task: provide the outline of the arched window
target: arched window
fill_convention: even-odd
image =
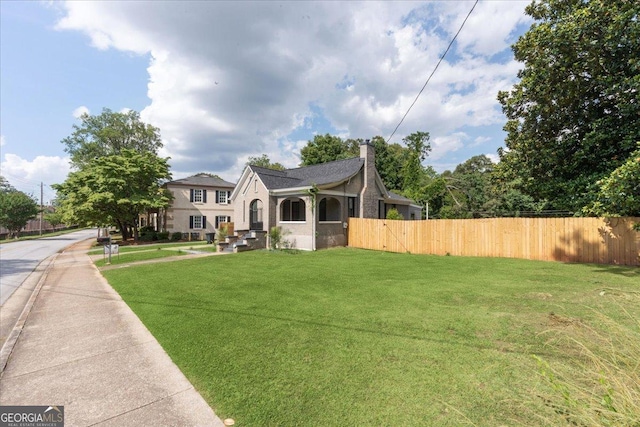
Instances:
[[[302,199],[296,198],[288,198],[281,203],[280,216],[280,221],[298,221],[302,222],[306,220],[306,207],[305,203]]]
[[[341,221],[341,207],[340,203],[336,198],[330,197],[326,197],[321,200],[319,204],[319,221]]]
[[[250,205],[250,230],[263,230],[263,206],[262,201],[258,199],[254,199]]]

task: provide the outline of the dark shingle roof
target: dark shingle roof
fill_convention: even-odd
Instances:
[[[403,196],[397,194],[391,191],[388,191],[388,195],[389,195],[388,199],[403,204],[417,203],[416,202],[410,199]]]
[[[206,174],[196,174],[196,175],[185,178],[172,181],[166,183],[165,185],[176,185],[199,186],[221,187],[224,188],[234,188],[235,184],[226,181],[216,177],[212,177]]]
[[[270,190],[288,188],[304,187],[314,185],[320,186],[340,183],[352,177],[361,169],[364,164],[364,160],[360,158],[347,159],[282,171],[278,171],[255,166],[250,166],[253,171],[256,172],[266,187]]]

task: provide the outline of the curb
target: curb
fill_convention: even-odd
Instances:
[[[49,272],[60,252],[59,252],[42,261],[34,270],[34,271],[44,263],[48,261],[48,264],[41,275],[17,321],[8,337],[0,350],[0,379],[2,376],[7,364],[8,360],[11,355],[28,317],[32,309],[36,299],[48,276]]]

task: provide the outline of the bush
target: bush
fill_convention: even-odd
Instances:
[[[148,233],[140,234],[139,239],[141,241],[145,242],[149,242],[157,240],[157,235],[154,231],[154,233]]]
[[[395,208],[392,208],[387,212],[386,219],[391,220],[404,220],[404,218],[402,214]]]
[[[140,234],[144,234],[148,233],[155,232],[155,230],[153,226],[147,225],[149,226],[144,226],[139,229]]]
[[[162,241],[166,240],[169,240],[169,232],[158,232],[157,235],[157,239]]]
[[[180,241],[182,238],[182,233],[180,232],[175,232],[171,234],[171,240],[174,241]]]
[[[283,238],[288,232],[283,231],[281,227],[275,226],[270,228],[269,235],[269,243],[270,249],[274,250],[281,249],[290,249],[291,245],[288,241]]]

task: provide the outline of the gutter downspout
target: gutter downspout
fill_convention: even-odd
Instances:
[[[313,195],[310,195],[310,199],[312,198],[314,199],[311,201],[312,211],[312,251],[316,251],[316,245],[317,247],[316,239],[317,241],[316,230],[316,210],[317,194],[314,193]]]

